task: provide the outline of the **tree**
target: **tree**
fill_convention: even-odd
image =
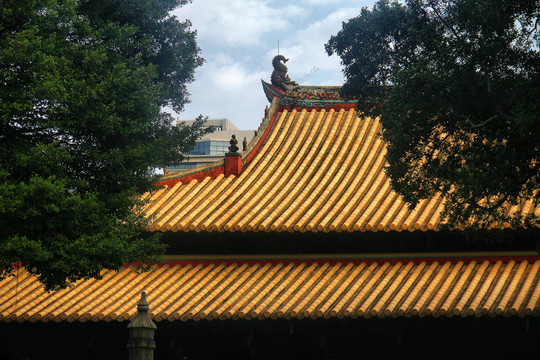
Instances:
[[[180,22],[168,12],[186,2],[181,0],[126,1],[108,0],[4,0],[0,9],[0,267],[2,276],[12,275],[14,266],[23,266],[38,277],[47,289],[62,287],[81,278],[98,277],[102,268],[119,269],[126,262],[155,262],[164,249],[158,237],[143,234],[148,219],[141,213],[141,194],[154,188],[156,167],[179,163],[203,131],[201,118],[192,128],[171,126],[172,117],[160,111],[165,104],[179,111],[187,101],[186,83],[193,81],[194,69],[203,63],[189,22]]]
[[[505,226],[528,228],[539,227],[538,217],[522,215],[518,212],[509,212],[510,205],[525,205],[524,199],[540,200],[539,184],[540,178],[540,33],[538,27],[540,2],[527,0],[409,0],[404,3],[378,1],[372,10],[362,9],[360,15],[343,24],[342,30],[325,45],[329,55],[335,53],[341,57],[346,81],[342,89],[344,96],[359,98],[358,109],[369,116],[381,116],[382,136],[387,145],[387,171],[393,187],[413,208],[421,200],[440,192],[447,197],[444,214],[449,225],[477,229]]]

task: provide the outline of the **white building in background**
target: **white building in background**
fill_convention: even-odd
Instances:
[[[177,166],[171,167],[167,167],[167,171],[173,172],[181,170],[191,169],[196,167],[208,165],[217,161],[223,160],[230,144],[229,141],[234,133],[238,142],[238,146],[242,151],[242,143],[245,137],[248,144],[255,135],[255,130],[239,130],[232,122],[227,119],[213,119],[206,121],[206,126],[214,128],[214,132],[209,134],[204,135],[201,139],[197,140],[195,148],[191,150],[185,160]],[[177,120],[177,125],[181,123],[188,125],[192,124],[195,120]]]

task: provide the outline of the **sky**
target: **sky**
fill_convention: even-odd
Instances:
[[[197,41],[206,62],[195,71],[195,81],[188,85],[191,102],[185,106],[184,111],[172,116],[181,120],[191,120],[201,114],[212,119],[227,118],[242,130],[257,129],[263,117],[265,106],[269,104],[262,90],[261,79],[269,82],[273,68],[271,64],[273,58],[278,52],[290,59],[286,64],[291,79],[303,85],[342,85],[344,81],[339,57],[335,55],[329,57],[324,48],[330,37],[340,30],[343,22],[358,15],[362,7],[373,7],[374,0],[337,1],[327,0],[304,0],[294,1],[272,0],[194,0],[172,12],[181,21],[188,19],[192,22],[192,29],[197,31]]]

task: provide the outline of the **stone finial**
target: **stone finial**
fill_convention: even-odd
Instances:
[[[137,313],[133,319],[128,325],[129,333],[128,347],[129,351],[129,360],[152,360],[155,347],[154,334],[157,327],[148,314],[149,308],[149,304],[146,297],[146,293],[142,291],[140,301],[138,302],[137,309]]]
[[[243,150],[241,151],[246,151],[248,143],[247,144],[247,139],[245,136],[242,143],[243,147]]]
[[[228,148],[230,153],[234,153],[238,152],[239,149],[237,145],[238,144],[238,140],[237,140],[235,135],[233,134],[231,139],[230,142],[231,146]]]

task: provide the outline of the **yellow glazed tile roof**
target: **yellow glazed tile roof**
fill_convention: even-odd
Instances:
[[[391,190],[389,179],[385,174],[385,146],[378,135],[381,129],[378,119],[360,118],[355,110],[297,110],[276,112],[267,136],[262,146],[240,175],[226,177],[222,174],[213,179],[192,180],[187,184],[180,183],[152,194],[152,201],[145,210],[148,215],[156,216],[150,231],[286,231],[317,232],[415,230],[436,229],[441,221],[440,215],[443,208],[443,198],[438,196],[422,201],[415,209],[410,210],[400,196]],[[524,206],[521,211],[540,211],[533,206]]]
[[[473,260],[449,261],[443,260],[411,261],[403,259],[397,263],[354,261],[329,262],[323,261],[274,261],[253,263],[238,261],[165,265],[157,268],[152,272],[139,274],[131,267],[118,272],[103,270],[103,280],[83,280],[68,289],[47,293],[37,279],[21,269],[17,275],[0,281],[0,321],[18,321],[124,321],[133,317],[141,290],[147,292],[150,305],[150,314],[155,321],[176,320],[311,318],[445,316],[511,316],[540,315],[540,260]]]

